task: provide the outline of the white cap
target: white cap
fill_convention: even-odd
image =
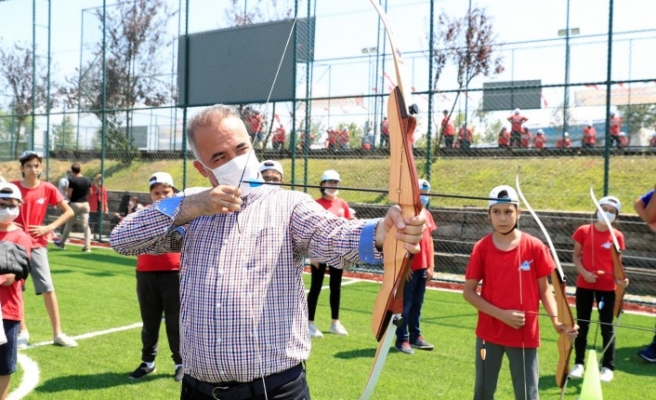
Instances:
[[[431,189],[431,185],[430,184],[427,180],[423,179],[419,179],[418,181],[419,187],[422,190],[429,190]]]
[[[328,181],[341,181],[340,176],[338,172],[334,170],[327,170],[322,174],[321,178],[321,182]]]
[[[466,121],[462,121],[461,123],[461,127],[465,127],[467,125]]]
[[[569,135],[569,133],[568,132],[564,132],[563,136],[566,137],[570,136]]]
[[[14,184],[7,182],[2,182],[0,185],[0,198],[11,199],[15,199],[22,202],[22,195],[18,187]]]
[[[488,208],[496,204],[500,204],[509,203],[519,205],[519,198],[515,189],[510,186],[506,185],[496,186],[489,194]],[[500,201],[492,200],[493,199],[500,199]]]
[[[609,205],[614,207],[617,211],[619,213],[621,209],[621,204],[620,200],[616,197],[614,196],[605,196],[599,200],[599,204],[600,206],[605,205]]]
[[[30,156],[35,155],[39,158],[40,162],[42,160],[43,156],[44,155],[40,152],[29,150],[25,151],[24,151],[19,158],[19,161],[23,162],[22,161]]]
[[[153,185],[158,184],[166,184],[172,187],[175,193],[179,192],[177,191],[179,190],[174,187],[173,180],[170,174],[165,172],[155,172],[149,179],[149,188],[152,188]]]
[[[516,115],[520,113],[520,109],[518,108],[517,107],[514,111],[514,115],[515,113]]]
[[[280,162],[272,160],[265,160],[267,161],[263,161],[260,165],[259,171],[262,172],[269,170],[273,170],[279,172],[283,177],[284,175],[283,168]]]
[[[622,136],[626,136],[626,133],[622,131],[621,131],[619,135]]]
[[[537,132],[538,135],[540,135],[544,133],[542,129],[538,129]]]

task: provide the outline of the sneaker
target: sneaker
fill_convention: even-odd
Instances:
[[[397,342],[395,346],[397,350],[406,354],[414,354],[414,351],[408,341],[405,341],[401,342]]]
[[[53,244],[57,247],[62,250],[65,250],[66,248],[64,243],[60,241],[58,242],[53,242]]]
[[[88,247],[83,247],[81,251],[83,252],[90,253],[91,251],[92,250]]]
[[[182,365],[177,365],[175,369],[174,379],[176,382],[180,382],[183,380],[184,374],[184,370]],[[154,366],[153,369],[154,371]]]
[[[54,337],[53,338],[53,344],[58,345],[64,347],[77,347],[78,345],[76,341],[65,334],[64,333],[60,333],[60,334]]]
[[[656,363],[656,346],[652,345],[651,345],[638,352],[638,355],[647,361],[652,363]]]
[[[309,334],[311,338],[319,338],[323,337],[323,333],[319,330],[318,329],[315,324],[311,322],[312,323],[308,323],[308,328]]]
[[[414,342],[410,342],[411,347],[414,348],[425,350],[432,350],[434,349],[434,345],[424,340],[423,337],[419,336]]]
[[[582,378],[584,374],[584,368],[583,364],[575,364],[571,371],[570,370],[569,376],[572,378]]]
[[[340,322],[338,321],[339,322],[332,323],[330,326],[329,331],[330,333],[342,336],[346,336],[349,334],[348,333]]]
[[[135,380],[140,379],[147,375],[151,373],[156,372],[156,369],[154,363],[152,368],[149,368],[147,364],[143,361],[136,370],[131,373],[128,377]],[[177,377],[177,369],[176,371],[176,379]]]
[[[17,349],[25,349],[28,347],[29,337],[29,332],[27,331],[20,331],[18,336],[17,337]]]
[[[600,374],[600,381],[605,382],[611,382],[614,376],[614,372],[606,367],[602,367]]]

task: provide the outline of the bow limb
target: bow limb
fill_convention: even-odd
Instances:
[[[601,207],[595,195],[593,185],[590,186],[590,194],[591,198],[594,203],[596,208],[602,217],[609,230],[613,243],[611,248],[611,252],[613,263],[614,278],[618,281],[624,281],[626,277],[621,257],[622,250],[619,244],[619,242],[612,226],[605,213]],[[615,291],[616,295],[613,314],[618,320],[622,311],[624,294],[625,294],[625,287],[617,284]]]
[[[545,227],[535,212],[526,199],[521,190],[519,180],[519,172],[516,176],[516,187],[518,195],[540,228],[546,239],[553,259],[555,263],[556,267],[552,272],[551,277],[558,313],[557,320],[571,330],[574,326],[574,320],[568,303],[566,297],[566,277],[560,263],[558,255],[552,240]],[[557,384],[561,389],[561,399],[565,390],[569,373],[569,362],[572,350],[572,342],[564,332],[559,335],[558,344],[559,358],[555,378]]]
[[[418,178],[413,156],[412,144],[416,120],[412,115],[417,111],[415,104],[409,105],[412,97],[404,91],[403,80],[403,68],[404,64],[401,53],[395,43],[392,32],[385,13],[375,0],[370,0],[380,17],[385,27],[392,51],[398,84],[388,98],[388,116],[390,135],[390,160],[389,199],[400,207],[404,218],[409,218],[420,214],[422,209],[418,184]],[[403,309],[403,289],[406,278],[410,270],[412,255],[405,250],[402,243],[396,239],[396,228],[392,227],[387,233],[383,248],[383,260],[384,268],[383,283],[375,301],[372,319],[372,330],[375,337],[379,341],[374,361],[366,386],[360,399],[368,399],[373,392],[388,353],[392,340],[395,335],[395,325],[400,322]]]

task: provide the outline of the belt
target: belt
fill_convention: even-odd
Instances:
[[[210,383],[198,380],[186,374],[183,379],[184,383],[191,386],[203,394],[217,400],[238,400],[249,399],[264,394],[265,390],[271,390],[279,387],[297,378],[303,370],[302,363],[283,371],[269,375],[263,378],[259,378],[249,382]]]

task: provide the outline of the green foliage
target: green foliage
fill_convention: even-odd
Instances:
[[[75,138],[75,127],[72,122],[71,118],[66,114],[63,118],[62,123],[58,125],[54,125],[53,130],[54,150],[71,150],[76,147]]]
[[[632,105],[620,105],[616,107],[623,120],[623,125],[628,125],[629,129],[628,135],[633,134],[638,132],[641,128],[645,127],[650,128],[656,125],[656,104],[636,104]]]

